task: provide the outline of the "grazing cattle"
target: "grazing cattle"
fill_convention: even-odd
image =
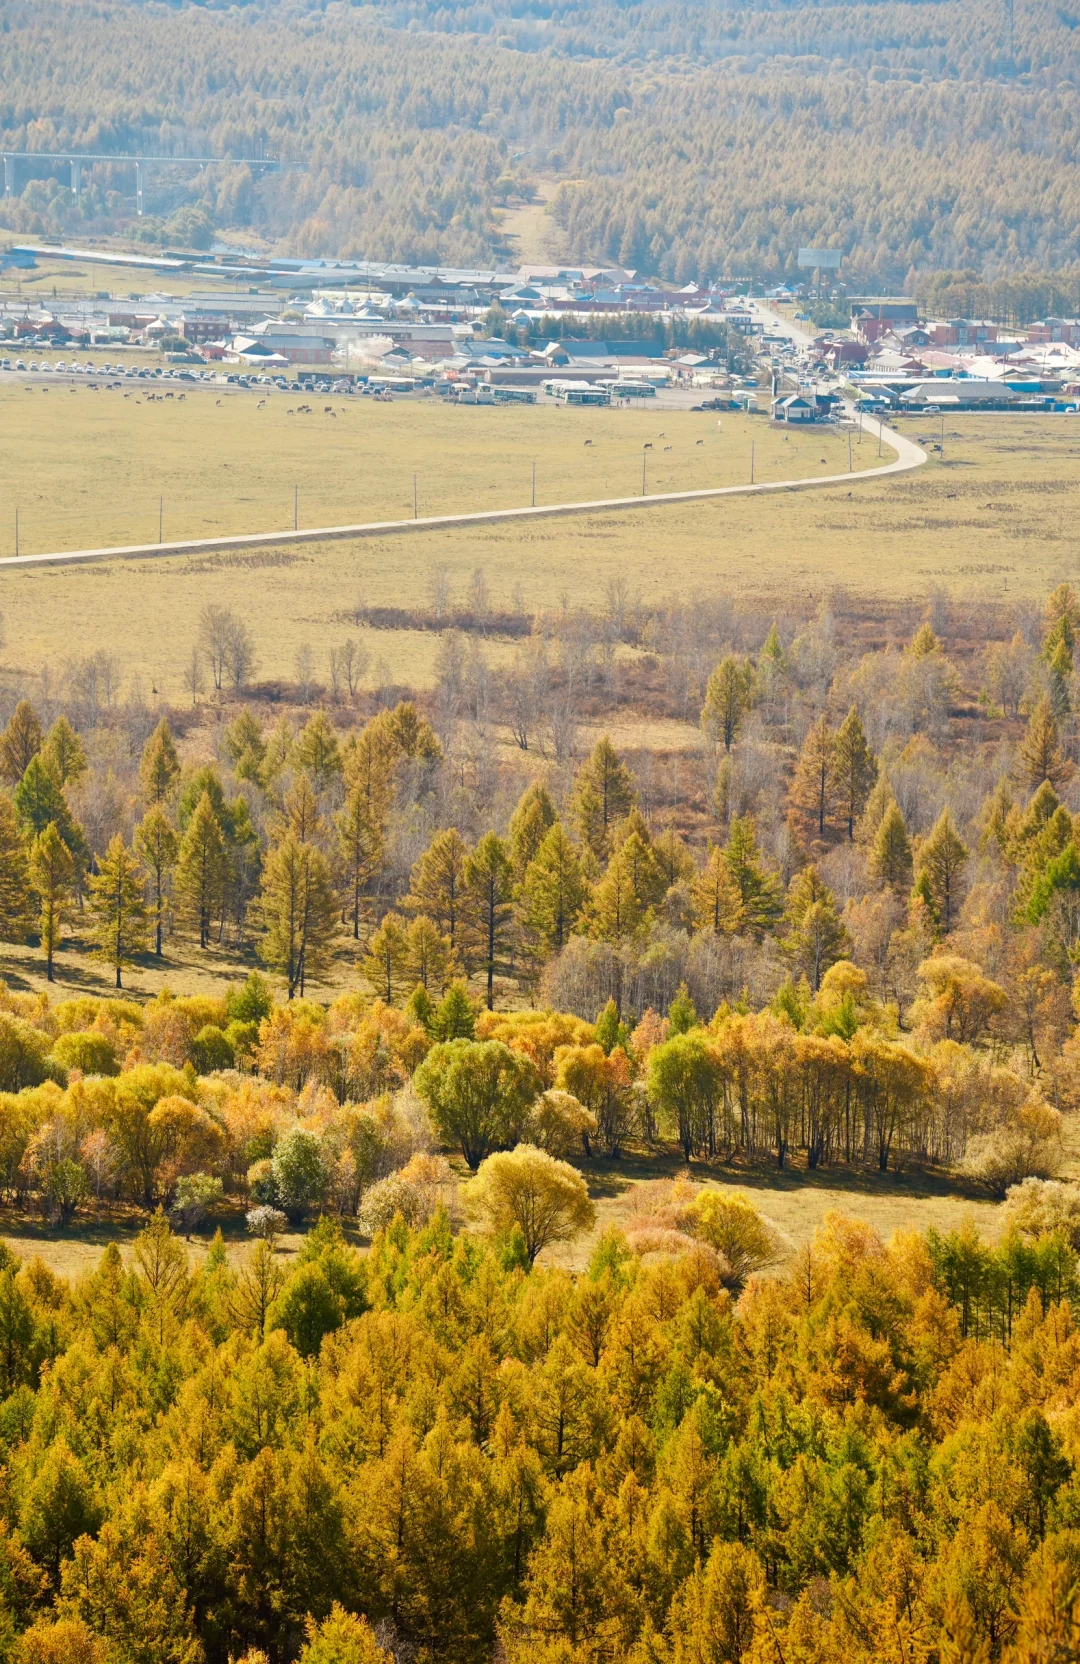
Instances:
[[[653,447],[652,442],[646,442],[643,447],[644,450],[652,449]]]
[[[583,442],[585,446],[592,446],[593,442],[590,438]]]
[[[664,449],[665,453],[672,451],[673,447],[670,445],[665,445]]]

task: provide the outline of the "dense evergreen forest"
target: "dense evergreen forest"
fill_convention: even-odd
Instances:
[[[614,261],[673,279],[780,275],[804,242],[844,247],[853,281],[894,288],[920,270],[968,269],[991,278],[1026,267],[1058,271],[1074,264],[1080,208],[1076,169],[1076,18],[1042,0],[1008,9],[1003,2],[727,7],[683,4],[578,6],[313,5],[306,0],[253,0],[248,6],[139,4],[136,0],[13,0],[0,28],[0,138],[5,146],[287,156],[298,166],[262,178],[238,161],[192,181],[160,179],[160,216],[141,230],[176,241],[208,242],[216,229],[252,228],[284,251],[423,261],[490,262],[502,253],[497,212],[541,177],[558,185],[552,209],[568,258]],[[76,206],[66,179],[26,178],[3,219],[19,230],[54,231],[130,220],[130,179],[98,168]]]

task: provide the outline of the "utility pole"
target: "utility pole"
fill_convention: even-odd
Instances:
[[[159,496],[159,546],[163,541],[163,496]]]
[[[751,453],[750,483],[754,485],[755,475],[755,444],[752,439]]]
[[[849,474],[852,470],[852,441],[850,429],[847,436],[848,438],[849,466]]]
[[[643,447],[642,468],[642,482],[641,493],[643,497],[646,493],[646,467],[647,451]]]
[[[418,498],[417,475],[415,472],[413,478],[414,517],[414,520],[418,518]]]
[[[940,447],[940,457],[943,462],[945,455],[944,434],[944,412],[943,410],[941,420]]]
[[[298,529],[298,485],[294,485],[294,531]]]
[[[532,489],[531,506],[536,507],[536,463],[534,459],[532,466]]]
[[[15,513],[15,554],[17,558],[19,554],[19,510],[16,506]]]

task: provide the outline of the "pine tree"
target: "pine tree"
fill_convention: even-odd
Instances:
[[[204,791],[189,821],[180,846],[174,886],[183,917],[195,924],[198,931],[200,947],[206,948],[215,911],[221,905],[227,865],[225,840],[221,824],[214,810],[209,791]]]
[[[754,677],[752,667],[744,658],[732,654],[724,658],[710,676],[700,719],[703,730],[716,742],[722,740],[726,753],[731,750],[744,717],[752,701]]]
[[[410,961],[408,934],[405,922],[399,914],[391,912],[384,916],[379,927],[369,936],[361,966],[364,974],[386,1004],[394,1004],[406,987],[411,986],[415,979]]]
[[[160,804],[154,804],[135,829],[134,848],[151,881],[153,897],[150,912],[154,930],[156,956],[161,959],[163,949],[163,930],[169,878],[176,864],[179,847],[178,835]]]
[[[363,890],[379,870],[383,857],[385,841],[381,824],[371,818],[368,799],[359,787],[353,787],[348,793],[343,807],[334,818],[338,841],[338,853],[350,905],[354,941],[359,939],[359,925]]]
[[[410,892],[405,899],[405,906],[434,920],[456,951],[464,949],[463,929],[466,906],[465,879],[468,850],[456,827],[436,833],[427,849],[412,869]]]
[[[146,907],[135,856],[127,849],[121,836],[116,834],[90,880],[90,906],[99,956],[114,968],[116,989],[122,988],[122,969],[146,944]]]
[[[793,801],[803,825],[809,834],[824,839],[827,823],[831,815],[835,777],[835,738],[823,713],[807,732],[801,752],[793,786]]]
[[[1060,747],[1057,723],[1049,696],[1043,695],[1031,715],[1027,732],[1020,748],[1020,760],[1023,766],[1023,778],[1031,790],[1046,780],[1056,788],[1070,777],[1072,770]]]
[[[577,772],[570,804],[570,813],[583,841],[600,861],[609,855],[611,829],[629,814],[637,799],[637,791],[633,776],[618,756],[606,734],[598,741],[589,758]]]
[[[742,896],[722,849],[710,843],[708,858],[704,868],[693,881],[692,892],[697,929],[719,936],[736,934],[742,926],[744,915]]]
[[[145,746],[140,763],[140,778],[144,799],[149,804],[162,804],[168,796],[181,771],[175,743],[167,718],[163,716]]]
[[[17,705],[0,739],[0,772],[10,784],[15,785],[21,780],[33,758],[40,752],[43,741],[41,726],[33,707],[28,700],[20,700]]]
[[[550,828],[525,874],[519,906],[519,916],[525,935],[534,948],[542,952],[557,953],[565,946],[585,905],[587,890],[578,854],[561,824],[557,821]]]
[[[47,981],[54,981],[54,955],[61,936],[63,920],[75,874],[75,862],[55,823],[50,822],[35,839],[32,848],[30,864],[31,883],[39,898],[41,942],[45,950]]]
[[[869,869],[876,880],[898,892],[906,890],[912,882],[912,849],[901,811],[893,799],[881,820],[869,859]]]
[[[479,942],[486,975],[488,1010],[493,1009],[495,968],[508,944],[513,894],[513,870],[507,848],[494,832],[487,832],[466,861],[464,876],[470,922]]]
[[[26,847],[20,834],[13,805],[7,794],[0,794],[0,940],[23,943],[32,927],[33,915]]]
[[[857,709],[854,704],[835,735],[832,770],[832,783],[835,802],[840,815],[846,825],[849,841],[853,841],[856,822],[863,812],[878,775],[877,763],[866,737]]]
[[[516,883],[520,885],[530,862],[534,859],[545,837],[557,819],[556,811],[546,786],[534,781],[523,793],[511,818],[509,828],[510,853]]]
[[[66,717],[62,713],[52,726],[42,749],[43,760],[55,777],[62,789],[82,778],[88,767],[86,755],[78,734]]]
[[[285,978],[289,1000],[298,992],[303,997],[308,980],[317,980],[330,964],[336,931],[336,904],[328,862],[320,850],[288,833],[268,854],[263,873],[259,909],[263,933],[261,952],[265,962]]]
[[[918,854],[918,878],[924,882],[945,935],[950,933],[960,902],[963,877],[969,857],[969,852],[957,833],[949,811],[945,808],[927,840],[922,845]]]

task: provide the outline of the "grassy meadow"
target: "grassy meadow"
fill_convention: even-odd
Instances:
[[[294,489],[299,488],[300,523],[313,526],[411,517],[415,499],[420,515],[525,506],[530,502],[534,462],[538,504],[632,495],[640,492],[645,445],[647,489],[659,493],[749,482],[752,445],[756,480],[820,476],[848,469],[848,437],[831,433],[787,434],[746,415],[664,410],[575,409],[558,406],[452,407],[436,400],[381,403],[294,391],[272,391],[264,401],[250,391],[172,383],[166,388],[5,381],[0,384],[0,427],[7,435],[0,460],[0,503],[19,509],[21,552],[157,541],[162,497],[165,540],[288,528],[294,521]],[[0,553],[14,552],[14,515],[1,513]],[[860,468],[877,463],[876,444],[853,445],[852,465]]]
[[[463,599],[471,573],[483,566],[494,606],[594,605],[610,579],[622,576],[643,600],[724,592],[811,600],[836,588],[897,600],[941,587],[987,600],[1036,599],[1080,568],[1072,529],[1080,517],[1080,424],[1066,418],[974,415],[947,418],[944,453],[914,472],[853,487],[734,499],[559,520],[410,534],[349,543],[0,573],[0,608],[6,620],[5,663],[30,672],[106,644],[145,686],[178,703],[199,613],[209,600],[244,612],[257,644],[260,676],[293,678],[297,650],[312,645],[319,676],[329,648],[350,633],[356,605],[423,605],[436,568],[446,569],[452,598]],[[165,537],[289,524],[294,479],[299,479],[301,524],[409,512],[416,470],[420,512],[527,501],[535,457],[539,502],[633,490],[644,441],[652,436],[648,484],[659,491],[745,478],[753,440],[757,478],[833,469],[846,462],[847,436],[782,434],[759,419],[693,413],[353,404],[333,420],[323,413],[327,397],[310,396],[314,415],[288,417],[294,398],[277,394],[260,412],[252,395],[191,394],[184,404],[139,402],[139,394],[0,389],[0,548],[8,553],[18,495],[22,550],[157,536],[158,495],[165,495]],[[366,631],[371,683],[429,684],[438,640],[426,631]],[[908,419],[904,431],[936,445],[941,427]],[[852,446],[855,463],[875,464],[877,445],[868,438]],[[493,642],[492,660],[511,649]]]

